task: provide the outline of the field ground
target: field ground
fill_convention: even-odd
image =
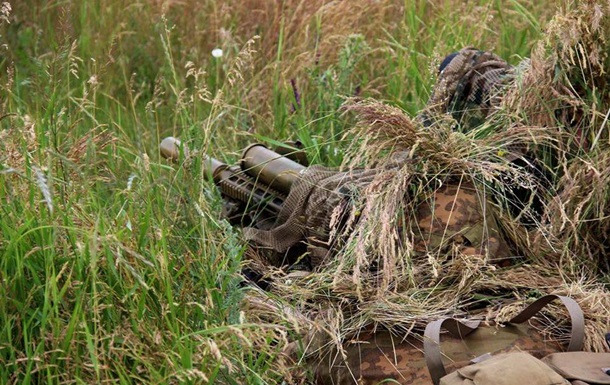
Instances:
[[[240,285],[240,265],[244,247],[238,232],[218,219],[220,198],[203,175],[199,155],[207,153],[231,163],[246,144],[300,139],[313,163],[338,166],[348,141],[341,135],[353,120],[339,109],[346,96],[374,97],[414,115],[425,104],[443,56],[468,44],[494,51],[514,64],[526,57],[557,6],[555,1],[445,0],[390,1],[268,0],[140,0],[56,1],[14,0],[2,4],[0,20],[0,295],[0,382],[5,384],[130,383],[281,383],[282,372],[272,364],[284,339],[295,333],[291,326],[252,324],[239,305],[246,292]],[[186,163],[170,164],[158,156],[159,140],[170,135],[180,137],[193,151]],[[220,58],[211,54],[215,48],[223,49]]]

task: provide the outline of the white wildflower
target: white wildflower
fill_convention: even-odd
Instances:
[[[221,58],[223,55],[223,50],[219,48],[216,48],[212,50],[212,56],[215,58]]]

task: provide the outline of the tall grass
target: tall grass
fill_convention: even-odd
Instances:
[[[49,1],[21,0],[3,4],[0,20],[0,231],[0,382],[8,384],[63,383],[279,383],[290,375],[278,361],[292,331],[291,323],[271,325],[251,322],[239,304],[248,291],[241,287],[239,273],[244,247],[238,232],[219,219],[220,199],[203,174],[200,155],[206,153],[233,162],[240,148],[252,141],[300,140],[314,163],[340,165],[350,118],[342,115],[340,107],[346,96],[372,96],[400,107],[413,115],[425,104],[442,56],[467,44],[493,50],[514,63],[527,56],[542,23],[551,15],[554,1],[355,1],[331,2],[322,0],[160,1]],[[191,149],[191,156],[175,166],[160,159],[157,147],[166,135],[180,136]],[[213,48],[222,48],[223,57],[212,57]]]

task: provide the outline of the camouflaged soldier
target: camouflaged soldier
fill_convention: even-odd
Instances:
[[[306,269],[316,269],[323,265],[342,245],[341,240],[332,236],[346,232],[341,221],[332,222],[331,217],[346,217],[349,211],[354,211],[354,206],[366,204],[358,199],[358,192],[364,190],[381,170],[352,170],[344,173],[315,166],[307,169],[300,180],[293,186],[274,227],[270,229],[247,228],[244,232],[245,237],[264,252],[268,263],[279,266],[297,260],[301,261],[299,269],[304,268],[302,253],[307,250]],[[512,253],[504,241],[496,219],[490,206],[471,183],[465,182],[458,186],[451,183],[433,192],[431,199],[421,202],[416,209],[415,221],[405,233],[417,234],[412,243],[413,251],[421,255],[456,252],[465,255],[485,255],[500,262]],[[460,125],[473,127],[484,120],[496,102],[494,97],[513,72],[512,67],[494,54],[467,48],[446,57],[439,69],[439,78],[427,107],[418,118],[425,125],[430,126],[440,115],[451,114]],[[529,199],[516,197],[522,192],[516,191],[514,201]],[[523,208],[517,204],[517,210]]]

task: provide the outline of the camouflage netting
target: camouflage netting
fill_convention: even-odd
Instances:
[[[606,1],[583,1],[561,10],[547,28],[546,37],[534,50],[530,59],[511,69],[493,55],[488,77],[501,80],[501,86],[484,88],[494,93],[485,108],[482,126],[458,121],[465,114],[451,115],[430,107],[424,117],[411,118],[398,109],[371,100],[349,100],[345,110],[358,118],[358,124],[346,137],[362,139],[349,150],[348,162],[341,173],[299,186],[301,196],[314,197],[311,209],[328,210],[325,225],[331,230],[321,236],[315,227],[324,221],[318,216],[308,222],[299,212],[301,234],[311,243],[310,253],[316,257],[312,273],[288,273],[252,252],[252,265],[271,281],[271,293],[253,292],[246,305],[252,318],[269,322],[290,322],[302,331],[323,330],[336,344],[367,327],[383,327],[402,332],[420,328],[433,318],[450,315],[460,316],[501,299],[517,300],[503,310],[500,318],[506,319],[531,299],[550,293],[573,296],[581,305],[587,317],[586,349],[603,350],[603,333],[610,329],[610,294],[607,283],[610,201],[610,133],[607,123],[610,106],[609,70],[610,6]],[[530,200],[520,205],[518,214],[504,203],[516,188],[528,191]],[[565,330],[566,315],[558,306],[549,312],[554,331]],[[433,98],[434,103],[451,103],[450,96]],[[544,178],[531,171],[530,159],[536,159],[536,168]],[[362,183],[355,182],[362,173],[368,178]]]

